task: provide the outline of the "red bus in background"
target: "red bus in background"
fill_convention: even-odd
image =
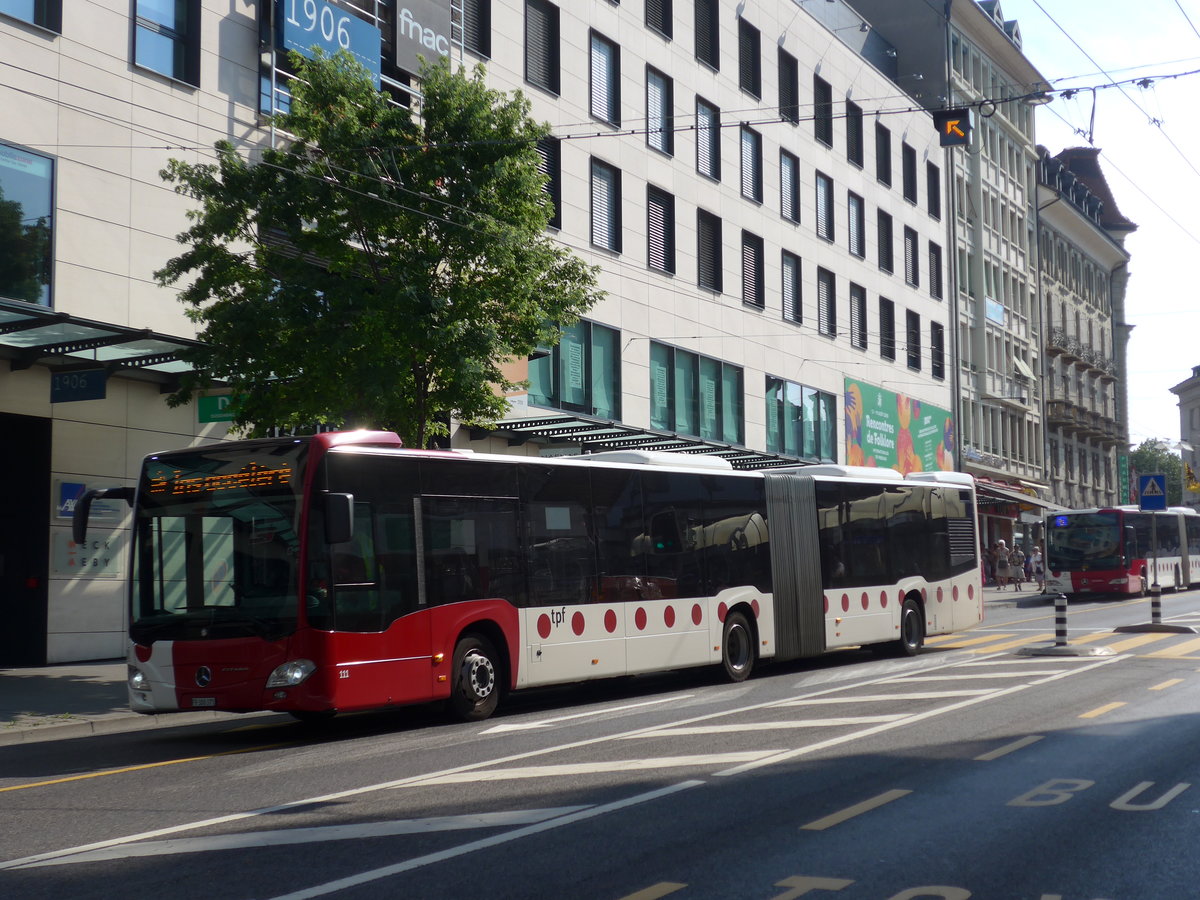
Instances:
[[[1143,595],[1156,581],[1162,589],[1185,589],[1200,582],[1200,515],[1190,508],[1176,507],[1157,512],[1143,512],[1132,506],[1061,511],[1046,517],[1046,590],[1051,593],[1078,594],[1122,594]],[[1157,542],[1157,570],[1152,537],[1156,528]],[[1157,525],[1152,525],[1152,516],[1157,518]]]
[[[215,444],[146,457],[137,486],[89,493],[77,504],[76,539],[81,541],[94,496],[122,497],[133,505],[129,638],[129,692],[132,709],[146,713],[195,709],[287,711],[299,718],[321,718],[343,711],[444,700],[460,719],[484,719],[505,690],[702,665],[721,665],[735,682],[748,677],[758,659],[789,659],[872,643],[909,655],[919,651],[926,635],[963,629],[983,618],[973,479],[955,472],[903,477],[895,470],[823,466],[735,472],[725,459],[632,451],[553,459],[405,449],[391,432],[358,432]]]

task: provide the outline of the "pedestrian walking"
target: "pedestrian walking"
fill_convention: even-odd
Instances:
[[[1024,551],[1017,545],[1010,551],[1009,560],[1010,579],[1014,586],[1014,590],[1022,590],[1026,576],[1025,567],[1026,559]]]
[[[1045,563],[1043,551],[1041,545],[1036,544],[1030,558],[1032,578],[1035,582],[1040,593],[1045,593]]]
[[[999,590],[1005,590],[1009,581],[1009,552],[1005,540],[999,539],[994,546],[995,560],[995,569],[996,583]]]

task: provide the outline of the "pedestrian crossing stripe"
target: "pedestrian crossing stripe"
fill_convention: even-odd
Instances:
[[[1096,645],[1105,647],[1117,653],[1125,653],[1165,641],[1171,641],[1169,645],[1140,655],[1160,659],[1200,659],[1200,637],[1189,635],[1167,633],[1159,634],[1140,634],[1131,637],[1117,633],[1100,631],[1083,634],[1068,639],[1067,644],[1071,646]],[[937,650],[963,650],[978,655],[999,653],[1033,645],[1053,642],[1057,635],[1050,633],[1033,633],[1017,639],[1011,633],[999,633],[960,639],[958,635],[940,636],[944,639],[935,646]]]

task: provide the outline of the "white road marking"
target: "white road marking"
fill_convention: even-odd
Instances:
[[[226,850],[258,848],[344,840],[352,840],[402,835],[527,825],[570,814],[589,808],[585,805],[563,807],[386,821],[345,825],[310,827],[251,832],[138,843],[96,850],[28,865],[23,869],[111,860]]]
[[[899,676],[886,683],[934,682],[939,681],[972,680],[991,678],[1021,678],[1033,676],[1061,674],[1064,670],[1058,669],[1050,669],[1048,670],[1041,670],[1010,672],[981,672],[966,674],[925,675]]]
[[[491,734],[544,728],[564,722],[585,718],[597,717],[604,714],[641,708],[689,699],[695,695],[685,694],[671,696],[644,702],[614,707],[609,707],[527,723],[502,723],[484,730],[480,734]]]
[[[754,761],[778,752],[778,750],[761,750],[691,756],[661,757],[500,769],[455,773],[423,779],[416,786],[424,787],[431,785],[464,784],[538,778],[564,778],[584,775],[620,772],[650,771],[658,769],[712,766]]]
[[[661,728],[653,731],[638,734],[625,739],[632,740],[650,738],[720,734],[735,734],[744,732],[859,725],[893,721],[904,718],[906,714],[816,719],[776,722],[760,722],[729,724],[718,724]]]
[[[365,884],[405,872],[488,848],[637,805],[655,800],[705,783],[693,780],[652,791],[623,800],[589,809],[560,818],[537,824],[402,862],[368,871],[274,898],[274,900],[307,900]]]
[[[862,695],[839,698],[830,698],[802,699],[783,701],[775,704],[780,707],[813,705],[820,704],[836,704],[860,702],[877,702],[906,700],[948,699],[958,697],[970,697],[990,694],[994,692],[994,688],[986,689],[968,689],[928,692],[920,692]],[[890,679],[883,682],[874,683],[890,683]]]

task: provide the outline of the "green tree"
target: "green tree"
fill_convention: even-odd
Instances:
[[[189,247],[155,275],[162,285],[176,285],[204,344],[187,357],[196,369],[168,401],[177,406],[218,379],[231,385],[234,425],[253,435],[272,427],[302,429],[315,423],[395,429],[409,446],[423,446],[447,430],[450,415],[475,424],[502,417],[507,405],[497,391],[517,386],[503,377],[501,364],[558,340],[558,327],[576,321],[599,297],[595,270],[549,238],[545,229],[552,213],[536,145],[549,128],[530,119],[527,99],[487,89],[482,69],[453,71],[445,61],[423,67],[418,110],[389,104],[360,65],[345,54],[308,60],[295,55],[292,108],[274,121],[290,137],[284,149],[266,149],[251,163],[221,141],[213,165],[172,160],[161,176],[199,204],[179,241]]]
[[[1171,452],[1166,441],[1152,438],[1145,440],[1130,453],[1130,468],[1139,475],[1156,474],[1160,473],[1166,475],[1166,491],[1169,505],[1182,505],[1182,462],[1179,456]]]

